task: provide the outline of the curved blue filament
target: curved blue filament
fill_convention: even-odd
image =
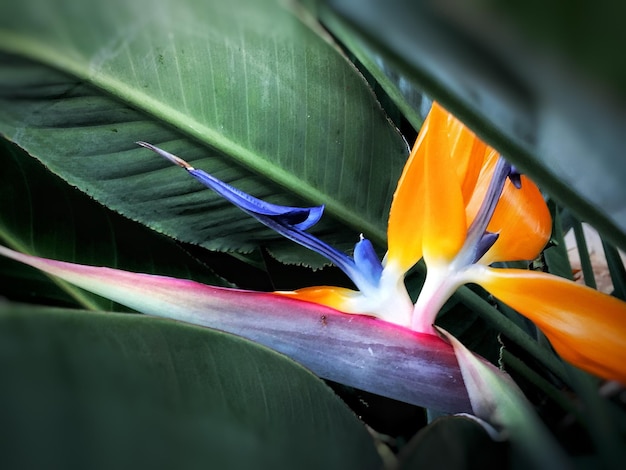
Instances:
[[[283,206],[266,202],[240,190],[224,182],[201,170],[195,169],[186,170],[199,181],[223,197],[243,210],[250,213],[279,218],[284,223],[298,229],[305,230],[316,224],[320,220],[324,210],[323,205],[306,208]]]
[[[299,244],[320,254],[328,259],[343,271],[354,283],[361,290],[377,286],[383,268],[370,241],[363,238],[355,245],[354,259],[339,251],[312,235],[304,231],[312,226],[320,220],[324,209],[323,205],[304,208],[278,205],[266,202],[242,191],[205,172],[194,168],[186,162],[172,154],[146,142],[137,142],[138,144],[151,150],[185,169],[196,179],[242,210],[281,235]]]
[[[469,227],[463,251],[467,257],[466,260],[469,263],[475,263],[491,248],[498,238],[498,234],[491,233],[487,231],[487,227],[493,216],[495,209],[504,189],[505,184],[508,178],[517,189],[521,188],[521,176],[517,169],[500,156],[499,156],[490,182],[484,199],[475,218]]]

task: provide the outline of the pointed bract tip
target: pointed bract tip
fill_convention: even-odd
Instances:
[[[521,173],[514,165],[510,165],[510,169],[509,172],[508,177],[511,182],[516,189],[521,189],[522,184],[521,179]]]
[[[195,170],[192,166],[184,160],[166,151],[147,142],[143,141],[138,141],[135,143],[154,152],[175,164],[187,170]]]

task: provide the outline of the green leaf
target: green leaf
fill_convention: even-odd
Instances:
[[[582,422],[587,429],[590,440],[595,448],[600,461],[595,463],[595,467],[602,466],[607,469],[616,470],[621,469],[623,462],[626,462],[626,449],[624,445],[625,415],[623,407],[617,407],[610,401],[598,393],[598,379],[570,365],[566,365],[566,369],[570,377],[570,382],[580,401],[579,405],[586,419]]]
[[[551,244],[548,248],[544,250],[544,258],[549,272],[573,281],[573,272],[564,238],[563,222],[564,216],[567,217],[553,201],[549,201],[549,206],[553,221]]]
[[[350,28],[333,15],[324,15],[324,25],[336,35],[346,49],[353,53],[358,60],[375,79],[410,123],[415,131],[419,131],[432,102],[429,98],[424,95],[422,89],[412,81],[410,76],[403,73],[395,67],[393,62],[386,59],[385,55],[379,53],[358,35],[353,34]]]
[[[626,301],[626,269],[624,266],[623,257],[617,249],[603,240],[602,243],[603,248],[606,258],[614,289],[613,295],[622,300]]]
[[[84,469],[124,468],[317,469],[321,468],[354,469],[380,468],[380,459],[365,428],[325,384],[300,366],[273,352],[231,335],[172,322],[131,315],[89,313],[3,304],[0,308],[0,371],[4,381],[0,391],[4,431],[0,442],[3,464],[8,468],[45,468]]]
[[[573,225],[573,229],[575,236],[576,244],[581,264],[581,268],[583,273],[583,278],[586,285],[594,289],[597,289],[593,268],[583,229],[582,221],[576,220]]]
[[[575,15],[562,15],[560,8],[550,9],[553,23],[544,19],[532,2],[516,3],[515,10],[524,12],[525,28],[518,27],[518,16],[503,14],[500,10],[513,9],[498,1],[500,11],[490,6],[488,2],[452,2],[447,7],[437,8],[432,3],[407,0],[393,0],[383,3],[373,0],[325,0],[332,10],[322,8],[320,16],[342,38],[342,29],[351,28],[350,34],[361,36],[381,56],[386,67],[394,65],[400,73],[446,107],[531,177],[563,206],[570,208],[582,219],[592,224],[606,237],[622,248],[626,248],[626,214],[623,210],[623,202],[626,198],[626,166],[622,164],[624,121],[624,86],[611,87],[579,63],[572,63],[568,54],[558,54],[559,50],[546,52],[545,43],[534,35],[534,24],[556,24],[562,27],[550,29],[550,34],[557,36],[563,31],[576,31],[575,37],[586,45],[575,29],[581,18],[609,18],[615,28],[622,9],[613,2],[602,7],[590,4]],[[586,25],[584,37],[590,37],[589,48],[621,43],[597,39],[607,37],[604,21],[594,21]],[[605,66],[612,67],[616,58],[605,49],[588,50],[590,57],[603,58]],[[335,16],[345,23],[335,28]]]
[[[233,2],[186,0],[96,2],[79,0],[28,0],[0,5],[0,50],[5,52],[0,65],[0,131],[69,182],[111,208],[175,238],[219,250],[250,250],[260,241],[270,243],[280,238],[181,172],[133,143],[138,140],[150,141],[254,195],[278,203],[293,205],[325,204],[328,216],[313,232],[334,243],[353,244],[361,230],[383,245],[390,199],[408,151],[404,141],[385,116],[368,85],[345,58],[275,0],[237,0]]]
[[[507,468],[507,446],[492,440],[482,427],[476,421],[466,417],[456,416],[451,416],[438,419],[420,431],[402,450],[399,456],[398,470],[437,469],[455,469],[455,470],[480,468],[486,470]]]
[[[107,266],[135,271],[188,278],[216,285],[225,285],[224,281],[210,272],[171,240],[123,217],[105,208],[43,168],[38,162],[13,145],[0,140],[0,160],[2,164],[0,175],[0,242],[22,252],[40,256],[58,257],[78,263]],[[31,270],[24,270],[22,265],[2,258],[0,262],[0,295],[16,300],[107,310],[120,310],[119,305],[53,278],[49,278]]]

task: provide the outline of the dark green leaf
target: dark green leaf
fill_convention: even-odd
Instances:
[[[388,61],[384,55],[380,54],[365,41],[355,34],[334,16],[329,15],[324,17],[326,26],[340,39],[342,43],[359,61],[388,95],[416,131],[420,129],[432,102],[411,79],[410,75],[408,76],[396,68],[393,61]]]
[[[626,94],[623,86],[602,88],[609,83],[596,80],[591,71],[569,61],[566,54],[546,50],[541,39],[533,36],[534,28],[517,28],[515,17],[502,14],[483,2],[448,2],[446,7],[434,7],[435,3],[406,0],[392,0],[384,3],[373,0],[325,0],[332,10],[322,9],[321,18],[333,27],[329,15],[341,17],[344,29],[350,25],[353,34],[359,33],[383,60],[386,67],[394,64],[399,72],[439,101],[530,176],[564,206],[571,208],[580,218],[592,224],[606,237],[622,248],[626,248],[626,214],[623,210],[623,202],[626,198],[626,167],[623,163],[623,136],[626,132],[625,107]],[[590,37],[589,48],[613,43],[598,39],[607,37],[604,23],[598,20],[599,6],[576,4],[580,15],[562,15],[559,8],[549,10],[558,13],[558,24],[571,33],[581,18],[595,18],[587,26],[584,37]],[[525,12],[526,24],[543,22],[543,15],[532,2],[516,3],[516,8]],[[620,18],[621,7],[607,2],[602,18]],[[604,64],[612,68],[616,56],[598,48],[590,56],[604,58]]]
[[[576,220],[573,226],[577,249],[579,256],[585,285],[595,289],[597,288],[589,251],[583,230],[583,226],[580,221]]]
[[[463,417],[451,417],[439,418],[418,433],[399,455],[400,463],[398,469],[403,470],[453,469],[457,470],[466,469],[502,469],[507,468],[508,454],[506,444],[493,441],[481,426],[474,420]]]
[[[301,367],[279,355],[259,346],[226,334],[176,323],[132,315],[105,314],[5,305],[0,309],[0,371],[4,381],[0,391],[0,412],[3,423],[0,442],[3,468],[111,469],[171,468],[268,469],[318,468],[354,469],[379,468],[380,460],[366,430],[351,412],[321,381]]]
[[[551,273],[573,281],[573,273],[568,254],[566,244],[564,238],[564,233],[562,220],[564,215],[570,219],[572,218],[567,214],[564,214],[554,202],[550,200],[549,206],[553,221],[552,234],[550,245],[543,253],[547,271]],[[539,269],[544,270],[544,266],[535,266]]]
[[[138,140],[150,141],[256,196],[291,205],[325,204],[328,216],[314,232],[331,242],[355,243],[361,230],[383,244],[389,203],[408,148],[384,114],[369,87],[348,61],[276,0],[237,0],[233,2],[184,0],[98,2],[78,0],[29,0],[0,6],[0,49],[7,53],[0,67],[0,131],[71,183],[113,209],[175,238],[219,250],[249,250],[260,241],[272,242],[280,238],[191,179],[184,172],[134,144]]]
[[[603,248],[606,258],[614,289],[613,295],[625,301],[626,301],[626,271],[622,257],[617,249],[605,241],[602,241]]]

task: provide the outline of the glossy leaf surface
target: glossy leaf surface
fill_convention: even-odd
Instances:
[[[0,397],[4,428],[0,444],[5,468],[169,468],[278,469],[303,468],[370,469],[380,468],[380,459],[365,428],[327,386],[309,372],[282,356],[250,342],[223,333],[137,315],[104,314],[3,304],[0,308],[0,368],[3,378]]]
[[[0,86],[1,105],[0,132],[44,162],[53,171],[112,209],[177,238],[219,250],[250,250],[258,241],[280,239],[148,152],[133,143],[139,140],[151,141],[245,191],[277,203],[298,206],[326,204],[327,218],[315,231],[330,236],[330,240],[353,244],[361,230],[382,242],[390,199],[408,147],[386,118],[365,81],[337,51],[307,27],[281,3],[273,0],[224,2],[176,1],[106,3],[73,0],[31,1],[4,3],[0,8],[0,50],[7,54],[1,59]]]

